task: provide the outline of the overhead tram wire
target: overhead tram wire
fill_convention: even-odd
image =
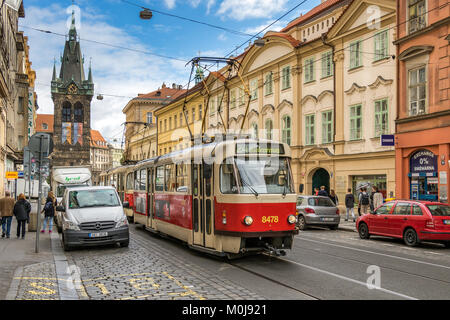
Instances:
[[[126,0],[120,0],[123,2],[128,4],[145,10],[145,9],[164,15],[180,19],[207,26],[213,28],[228,32],[236,35],[243,36],[251,36],[253,35],[247,33],[220,26],[189,18],[184,17],[169,13],[149,8],[133,2]]]

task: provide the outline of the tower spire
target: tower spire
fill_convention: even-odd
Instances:
[[[74,1],[72,0],[72,17],[71,26],[69,32],[69,39],[72,41],[76,41],[77,33],[76,29],[75,12],[74,5]]]
[[[89,83],[93,83],[92,74],[91,64],[92,62],[92,58],[90,58],[89,69],[88,77],[88,81]]]
[[[54,58],[54,62],[53,71],[52,81],[56,81],[56,58]]]

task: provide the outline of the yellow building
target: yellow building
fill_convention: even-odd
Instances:
[[[395,39],[395,0],[380,0],[375,11],[370,0],[326,0],[291,22],[279,32],[268,32],[263,36],[264,46],[253,44],[238,58],[241,64],[240,72],[251,97],[244,94],[244,86],[236,73],[228,80],[224,100],[230,107],[218,112],[218,105],[222,98],[224,85],[208,76],[211,95],[210,105],[207,116],[209,132],[239,132],[242,125],[245,132],[255,137],[283,141],[292,147],[292,166],[297,193],[312,194],[314,187],[324,185],[328,191],[333,188],[338,195],[342,206],[348,188],[356,189],[362,186],[377,185],[387,197],[395,188],[395,160],[394,147],[381,146],[380,139],[381,134],[394,134],[396,113],[396,63],[391,56],[396,51],[391,41]],[[246,106],[250,97],[250,104],[246,115]]]
[[[140,94],[135,98],[128,102],[122,112],[126,115],[125,132],[125,148],[122,162],[134,162],[153,157],[157,155],[157,128],[155,110],[168,104],[185,92],[179,85],[173,84],[171,88],[163,84],[161,88],[148,94]]]
[[[200,83],[181,95],[176,99],[166,106],[162,106],[155,111],[155,115],[158,121],[158,132],[157,136],[158,142],[158,155],[162,155],[177,150],[185,149],[191,145],[191,137],[197,137],[201,134],[202,122],[204,112],[205,98],[202,91],[203,87],[203,82]],[[182,111],[185,104],[185,112]]]

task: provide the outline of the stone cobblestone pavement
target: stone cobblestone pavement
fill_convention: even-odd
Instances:
[[[223,278],[172,254],[166,250],[160,248],[144,235],[143,236],[132,233],[129,248],[121,248],[116,246],[98,247],[86,249],[81,249],[64,253],[67,257],[69,279],[58,277],[54,263],[42,263],[26,266],[15,279],[17,293],[15,299],[22,300],[55,300],[60,299],[60,291],[65,286],[76,291],[80,300],[200,300],[261,300],[265,298],[237,284]]]

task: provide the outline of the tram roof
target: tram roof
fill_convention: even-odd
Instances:
[[[135,166],[136,170],[150,164],[155,164],[165,160],[175,158],[179,160],[190,159],[195,151],[202,150],[203,156],[210,156],[214,157],[217,147],[221,147],[234,146],[240,143],[243,144],[258,144],[256,143],[283,145],[284,149],[284,153],[281,155],[289,157],[290,155],[290,149],[288,145],[284,143],[276,141],[261,139],[242,139],[219,141],[215,141],[210,143],[197,145],[180,150],[174,151],[170,153],[140,161]]]

